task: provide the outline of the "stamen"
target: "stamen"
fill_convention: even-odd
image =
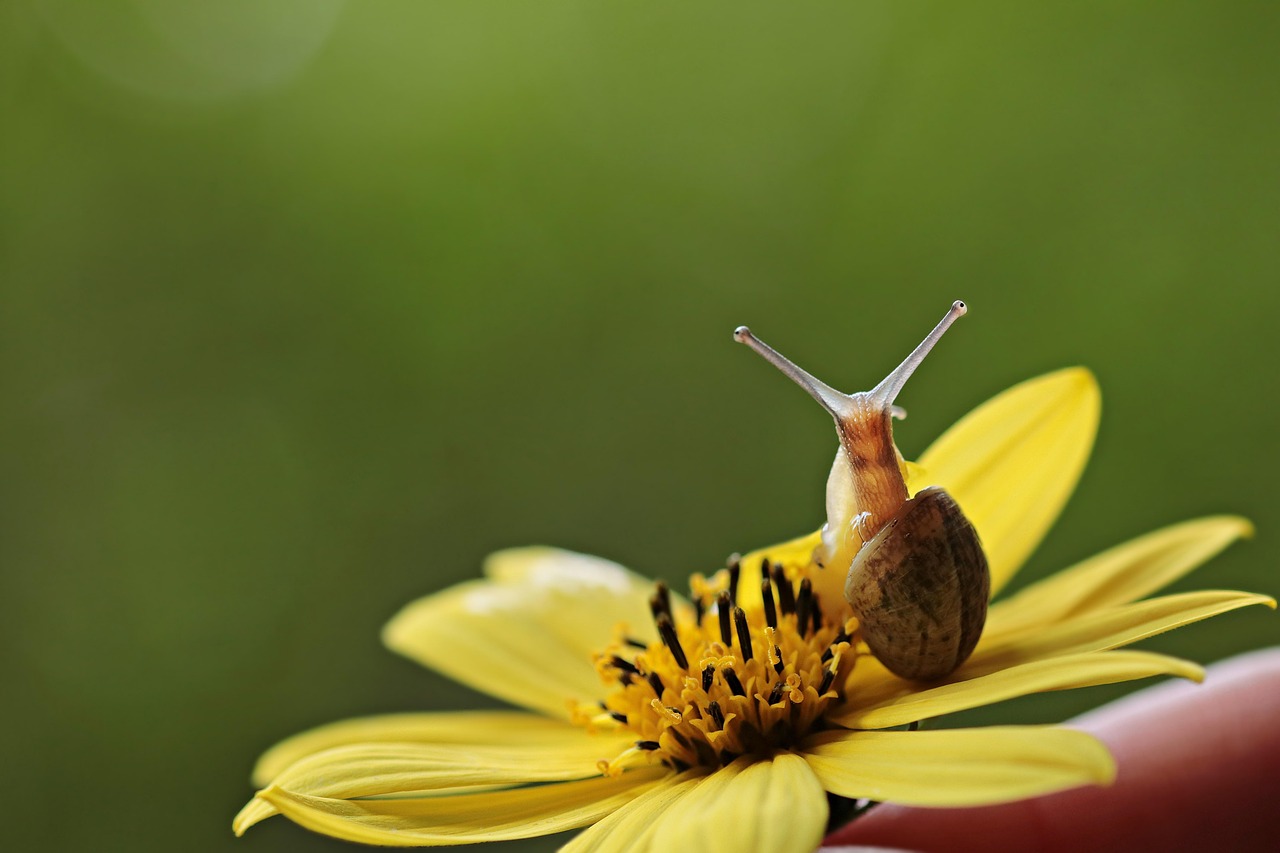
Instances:
[[[781,701],[782,696],[786,688],[786,683],[780,680],[775,683],[766,704],[773,705]]]
[[[710,665],[706,665],[702,671],[702,690],[705,692],[709,691],[713,683],[715,668]]]
[[[700,626],[705,612],[705,607],[703,599],[695,594],[692,597],[695,610],[695,625]]]
[[[777,615],[772,585],[768,579],[761,581],[761,588],[766,624],[771,628],[777,628]]]
[[[626,768],[635,764],[634,759],[643,754],[642,750],[634,746],[626,749],[611,761],[601,760],[595,765],[601,774],[614,778],[620,777]],[[645,740],[643,743],[652,743]]]
[[[680,710],[669,706],[664,706],[657,698],[651,701],[651,708],[669,724],[674,725],[678,724],[684,720]]]
[[[794,590],[781,565],[774,565],[773,570],[773,580],[778,592],[778,602],[781,613],[785,615],[795,612],[796,602]]]
[[[657,625],[661,639],[670,651],[681,669],[688,670],[688,659],[677,635],[671,617],[666,613],[662,613],[657,618]]]
[[[610,716],[615,720],[620,723],[624,725],[628,724],[628,716],[619,712],[610,712]]]
[[[800,593],[798,597],[796,609],[797,617],[797,629],[801,636],[805,636],[809,627],[812,602],[812,583],[808,578],[804,578],[800,585]]]
[[[829,690],[834,680],[836,672],[834,667],[826,670],[823,677],[821,684],[818,690],[819,697],[824,694]]]
[[[655,751],[660,749],[660,745],[657,741],[647,740],[641,740],[636,742],[636,747],[641,750],[648,751]]]
[[[850,636],[843,627],[822,655],[821,660],[824,664],[832,658],[836,649],[840,644],[850,642]]]
[[[732,646],[731,617],[730,611],[731,605],[731,601],[727,592],[722,592],[719,596],[717,602],[721,640],[727,646]]]
[[[777,630],[773,627],[766,627],[765,631],[767,646],[767,655],[768,663],[773,666],[776,671],[780,673],[784,667],[781,656],[781,650],[777,642]]]
[[[768,581],[772,579],[771,570],[771,564],[769,559],[767,557],[762,558],[760,567],[761,577],[763,581]]]
[[[711,701],[707,707],[708,713],[719,729],[723,729],[725,722],[725,717],[719,703],[715,701]]]
[[[812,594],[812,630],[815,635],[820,631],[823,625],[823,613],[820,606],[818,593]]]
[[[736,603],[741,569],[740,558],[735,554],[730,558],[730,562],[728,567],[729,579],[729,591],[730,599]]]
[[[655,591],[653,595],[650,599],[650,605],[655,621],[662,613],[671,614],[670,591],[665,582],[659,581],[655,585]]]
[[[615,655],[610,659],[613,666],[627,673],[635,675],[639,674],[639,670],[634,664],[619,656]]]
[[[658,673],[653,672],[648,675],[647,680],[649,684],[659,698],[661,698],[665,689],[665,687]]]
[[[742,608],[735,608],[734,613],[734,619],[744,662],[753,658],[753,648],[750,634],[746,619],[746,614]]]
[[[729,666],[721,670],[721,674],[731,691],[738,696],[745,696],[746,692],[736,672]]]
[[[648,646],[648,643],[630,636],[624,638],[626,645],[642,650],[647,650]]]
[[[683,735],[678,728],[674,727],[667,729],[667,731],[671,737],[679,744],[687,749],[691,749],[692,745],[688,739],[688,738]]]

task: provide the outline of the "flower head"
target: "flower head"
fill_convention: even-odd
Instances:
[[[813,850],[832,820],[830,803],[863,798],[929,806],[977,805],[1029,797],[1077,785],[1109,783],[1115,768],[1104,746],[1085,733],[1041,726],[916,731],[920,721],[1026,694],[1170,674],[1199,680],[1202,669],[1189,661],[1121,647],[1160,632],[1251,604],[1276,605],[1266,596],[1218,591],[1147,597],[1250,531],[1247,521],[1225,516],[1186,522],[1121,545],[993,603],[973,652],[943,677],[921,682],[896,675],[869,647],[862,622],[844,597],[844,566],[876,532],[838,454],[828,493],[828,524],[809,536],[740,557],[710,576],[692,575],[687,598],[604,560],[543,547],[499,552],[485,564],[485,576],[411,603],[385,627],[389,647],[526,711],[400,714],[335,723],[285,740],[261,758],[253,776],[262,789],[235,819],[236,833],[278,812],[311,829],[353,841],[396,846],[438,845],[523,838],[590,826],[567,846],[574,850],[678,849],[700,842],[712,849]],[[937,485],[953,496],[981,537],[993,595],[1003,587],[1048,530],[1074,487],[1092,445],[1100,407],[1096,384],[1088,371],[1068,369],[1023,383],[984,404],[945,433],[913,465],[896,460],[908,496]]]

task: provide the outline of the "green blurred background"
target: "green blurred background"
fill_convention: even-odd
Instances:
[[[229,820],[249,795],[248,768],[262,748],[309,725],[374,712],[493,704],[379,648],[380,625],[411,598],[474,575],[486,552],[542,541],[598,553],[672,580],[817,524],[834,434],[819,408],[729,338],[743,322],[839,387],[870,386],[959,298],[973,308],[907,389],[899,443],[910,457],[961,413],[1014,381],[1067,364],[1091,365],[1105,389],[1104,431],[1079,491],[1023,580],[1165,523],[1223,510],[1252,516],[1260,532],[1180,586],[1277,590],[1276,379],[1280,210],[1280,8],[1270,3],[605,3],[594,0],[90,2],[13,0],[0,5],[0,373],[3,772],[12,850],[348,850],[276,818],[234,841]],[[1277,641],[1279,622],[1259,608],[1158,638],[1146,646],[1207,661]],[[1037,697],[966,715],[955,722],[1057,721],[1121,693],[1119,687]]]

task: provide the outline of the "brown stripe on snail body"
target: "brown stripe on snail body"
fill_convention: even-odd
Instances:
[[[740,326],[734,339],[746,344],[807,390],[835,418],[841,449],[828,488],[828,526],[824,528],[831,568],[847,566],[845,596],[860,624],[860,635],[873,654],[892,672],[905,678],[928,681],[947,677],[971,655],[985,624],[990,582],[987,561],[976,531],[953,498],[940,487],[928,487],[909,498],[901,457],[892,438],[892,419],[905,414],[893,403],[906,381],[953,322],[967,310],[963,302],[956,302],[937,326],[893,372],[870,391],[846,395],[811,376]],[[859,542],[852,555],[838,544],[843,541]]]

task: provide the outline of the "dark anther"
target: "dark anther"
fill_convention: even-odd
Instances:
[[[613,666],[625,672],[632,674],[638,674],[639,670],[634,664],[619,656],[615,655],[610,659]]]
[[[812,605],[812,585],[810,579],[806,578],[801,581],[799,595],[797,601],[797,630],[803,636],[808,632]]]
[[[735,556],[731,561],[728,567],[729,579],[729,593],[731,600],[736,602],[741,569],[740,560]]]
[[[760,569],[762,581],[769,581],[772,579],[771,568],[771,563],[767,557],[762,559]]]
[[[657,741],[647,740],[641,740],[636,742],[636,747],[642,750],[649,751],[655,751],[660,749],[660,745]]]
[[[670,591],[666,584],[659,580],[655,585],[655,591],[650,599],[650,607],[655,620],[664,613],[670,616],[671,612]]]
[[[702,688],[704,692],[709,691],[712,685],[714,676],[714,666],[708,665],[702,670]]]
[[[778,646],[774,646],[774,656],[778,661],[774,664],[774,668],[777,673],[781,674],[785,668],[785,665],[782,659],[781,650]]]
[[[673,739],[676,740],[679,744],[687,749],[692,749],[693,747],[692,743],[680,732],[678,728],[669,728],[667,730]]]
[[[850,637],[842,627],[840,631],[832,641],[831,645],[827,648],[822,656],[821,661],[824,663],[828,662],[834,655],[834,649],[838,644],[849,642]]]
[[[794,590],[781,565],[774,565],[773,570],[773,578],[778,594],[778,603],[782,614],[789,614],[795,612],[796,604]]]
[[[819,695],[825,694],[831,686],[834,680],[836,674],[834,669],[828,668],[825,672],[820,686],[818,691]]]
[[[775,684],[769,696],[767,704],[772,705],[776,704],[781,700],[783,693],[786,689],[786,683],[782,680],[778,680]]]
[[[657,673],[653,672],[647,676],[647,680],[659,699],[662,697],[665,688],[661,679]]]
[[[677,635],[671,618],[666,612],[659,615],[656,621],[660,636],[664,643],[671,652],[678,666],[682,669],[688,669],[688,660]]]
[[[637,675],[631,672],[623,671],[619,675],[619,680],[624,686],[628,686],[633,683]]]
[[[745,613],[742,608],[734,608],[734,619],[742,655],[744,662],[753,658],[753,647]]]
[[[812,629],[815,634],[819,632],[823,623],[823,614],[819,602],[819,596],[815,593],[812,597]]]
[[[732,645],[731,618],[731,601],[727,592],[721,592],[717,600],[717,604],[720,630],[722,641],[727,647]]]
[[[711,701],[707,707],[708,713],[718,728],[723,729],[725,721],[723,713],[717,701]]]
[[[720,671],[726,683],[734,694],[738,696],[746,696],[746,691],[733,668],[726,668]]]
[[[610,716],[616,721],[624,725],[628,723],[628,718],[626,715],[619,712],[610,712]]]
[[[771,583],[768,579],[761,581],[761,590],[763,601],[764,611],[767,625],[772,628],[777,628],[777,615],[774,597]]]
[[[648,643],[630,636],[625,638],[625,643],[631,647],[643,650],[648,649]]]
[[[695,625],[700,626],[705,612],[705,605],[703,600],[700,596],[692,595],[695,612]]]

